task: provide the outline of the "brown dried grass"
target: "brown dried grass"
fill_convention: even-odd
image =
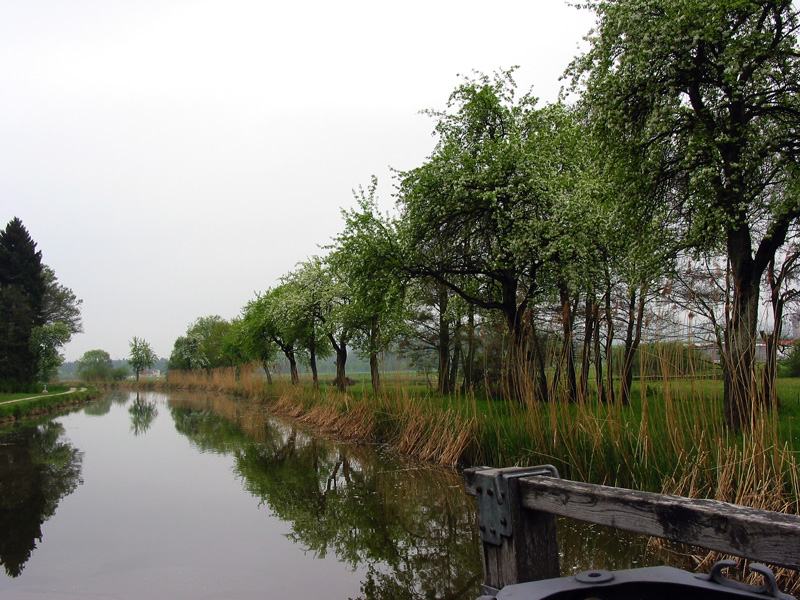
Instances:
[[[695,498],[710,498],[730,503],[769,511],[800,515],[800,485],[796,455],[787,444],[780,444],[776,425],[766,417],[754,420],[752,429],[744,433],[739,444],[733,444],[723,437],[715,439],[710,449],[694,457],[694,467],[688,470],[682,459],[678,461],[675,472],[665,480],[663,492]],[[748,560],[720,553],[695,550],[690,555],[698,571],[707,573],[718,560],[727,559],[736,561],[739,566],[739,573],[747,572]],[[791,594],[796,594],[800,589],[800,574],[794,570],[771,566],[781,587]],[[743,580],[751,584],[761,584],[761,576],[749,573]]]

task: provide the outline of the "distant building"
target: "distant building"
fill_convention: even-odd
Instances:
[[[139,376],[141,378],[156,378],[161,377],[161,371],[158,369],[147,369],[140,371]]]
[[[720,363],[719,349],[716,344],[708,343],[695,346],[710,359],[713,363]],[[777,359],[780,360],[787,357],[793,346],[795,340],[791,339],[783,339],[779,341],[777,351]],[[759,340],[756,344],[756,362],[766,362],[766,343]]]

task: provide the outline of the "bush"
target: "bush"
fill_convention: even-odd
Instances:
[[[796,340],[791,351],[788,355],[787,358],[780,362],[781,370],[781,375],[788,377],[800,377],[800,345]]]

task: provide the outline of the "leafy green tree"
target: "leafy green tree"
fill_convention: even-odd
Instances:
[[[118,382],[123,381],[129,378],[132,374],[129,368],[125,364],[121,364],[114,367],[111,372],[111,377],[113,381]]]
[[[405,275],[387,255],[391,252],[391,245],[386,241],[396,237],[395,227],[388,217],[383,217],[378,213],[377,198],[377,178],[373,176],[366,191],[361,187],[353,192],[359,208],[341,212],[346,226],[335,239],[333,249],[328,258],[348,284],[351,301],[347,308],[349,327],[353,332],[353,343],[369,361],[372,387],[375,393],[380,392],[379,356],[388,350],[391,343],[397,339],[402,329],[404,313]]]
[[[78,358],[77,374],[80,379],[91,382],[98,382],[111,381],[113,378],[113,371],[114,367],[110,355],[106,351],[99,349],[86,351],[79,360]]]
[[[179,336],[174,343],[168,366],[172,370],[188,370],[209,369],[230,366],[230,361],[223,348],[226,335],[231,326],[230,322],[217,315],[198,318],[188,326],[185,336]]]
[[[436,129],[439,139],[433,154],[424,165],[401,175],[399,237],[404,268],[413,276],[429,277],[445,285],[470,304],[482,310],[497,311],[503,316],[510,336],[509,367],[525,367],[508,373],[523,376],[531,360],[536,365],[534,386],[539,398],[547,398],[548,390],[539,328],[531,310],[536,304],[553,299],[559,277],[566,278],[565,266],[577,252],[576,240],[563,225],[571,215],[579,214],[584,197],[581,183],[586,159],[580,142],[584,134],[575,113],[558,104],[536,109],[536,99],[527,93],[518,99],[511,71],[488,77],[467,80],[452,93],[447,111],[429,113],[438,119]],[[516,387],[513,377],[509,377],[512,389]]]
[[[45,285],[42,314],[44,325],[35,327],[31,333],[30,347],[37,370],[36,378],[45,382],[55,377],[64,359],[58,350],[71,340],[72,335],[83,331],[80,308],[82,301],[78,299],[72,290],[59,283],[53,270],[48,265],[43,265],[43,273]]]
[[[70,340],[71,335],[81,331],[80,302],[72,291],[59,283],[52,269],[42,263],[42,256],[27,230],[18,218],[13,218],[0,233],[0,388],[13,389],[26,389],[38,378],[49,378],[63,361],[57,350]]]
[[[583,98],[607,155],[618,161],[633,187],[646,191],[627,206],[635,218],[666,206],[678,219],[674,226],[685,232],[685,244],[700,249],[724,247],[729,262],[733,296],[725,327],[724,402],[726,425],[735,430],[749,425],[755,390],[754,355],[761,279],[800,213],[797,197],[798,153],[797,130],[800,123],[800,57],[797,40],[798,14],[790,0],[748,0],[736,3],[707,0],[601,0],[587,3],[598,14],[598,25],[588,52],[574,61],[573,70],[578,85],[585,85]]]
[[[204,361],[199,355],[197,340],[184,336],[179,336],[175,341],[168,362],[168,370],[191,370],[194,368],[202,368]]]
[[[515,102],[515,86],[509,72],[490,80],[486,75],[477,80],[467,80],[452,93],[449,104],[451,112],[430,113],[438,119],[436,130],[439,140],[432,156],[423,166],[401,175],[400,198],[401,220],[406,264],[414,276],[429,276],[453,289],[468,301],[484,308],[500,310],[506,318],[510,330],[518,339],[522,337],[522,317],[529,301],[539,263],[535,245],[523,243],[528,229],[536,220],[536,198],[529,173],[525,173],[523,145],[534,111],[535,99],[527,95]],[[478,283],[475,290],[466,289],[467,281]]]
[[[251,354],[245,340],[245,331],[243,322],[241,317],[237,317],[230,322],[230,326],[225,333],[222,339],[220,350],[222,357],[229,365],[237,368],[237,377],[241,366],[252,361],[259,360],[258,356]]]
[[[249,360],[259,361],[269,384],[273,383],[271,370],[273,362],[277,356],[278,348],[271,335],[271,325],[262,313],[262,307],[258,299],[250,302],[243,308],[240,320],[241,333],[239,337],[238,346],[239,352]]]
[[[291,381],[293,385],[299,385],[298,362],[298,355],[301,351],[299,344],[302,328],[295,317],[295,310],[296,304],[292,301],[290,289],[286,284],[282,284],[259,295],[245,307],[243,319],[253,342],[258,344],[268,356],[272,354],[269,344],[274,344],[284,355],[289,363]]]
[[[83,332],[80,307],[82,302],[71,289],[59,283],[54,271],[48,265],[43,265],[43,274],[45,282],[45,293],[43,301],[43,316],[45,325],[53,325],[58,322],[63,323],[71,335]]]
[[[198,350],[207,362],[206,368],[211,369],[230,365],[229,364],[223,351],[223,344],[225,336],[231,325],[228,321],[217,315],[213,315],[206,317],[201,317],[191,324],[187,331],[187,336],[198,340]]]
[[[36,379],[43,381],[49,381],[56,377],[59,368],[63,361],[63,357],[59,354],[58,349],[68,342],[71,337],[71,333],[64,321],[57,321],[52,324],[34,328],[31,337],[31,347],[34,353],[34,359],[38,369]]]
[[[0,233],[0,382],[5,389],[26,388],[34,382],[38,369],[31,339],[36,328],[45,325],[44,304],[46,285],[42,262],[42,255],[21,220],[14,217]]]
[[[294,271],[281,279],[285,290],[284,300],[287,304],[288,317],[294,322],[297,335],[297,342],[308,352],[308,361],[312,374],[313,387],[318,387],[318,376],[317,359],[330,356],[331,347],[322,329],[318,317],[323,309],[323,303],[326,299],[325,279],[322,275],[323,262],[319,257],[313,257],[307,261],[299,263]]]
[[[357,324],[362,317],[354,301],[354,290],[350,284],[342,261],[337,259],[333,254],[325,259],[316,262],[314,276],[317,280],[317,285],[320,292],[320,301],[317,306],[316,317],[334,352],[336,369],[334,383],[340,391],[345,391],[348,384],[346,372],[346,364],[348,356],[348,347],[355,334]]]
[[[149,344],[143,339],[134,336],[129,342],[130,350],[130,354],[128,362],[135,372],[137,382],[139,379],[140,372],[152,366],[159,359]]]

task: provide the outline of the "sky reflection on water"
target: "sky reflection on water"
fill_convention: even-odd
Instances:
[[[79,486],[61,499],[55,514],[41,526],[41,538],[19,577],[0,577],[0,596],[4,599],[37,597],[128,598],[257,598],[287,596],[303,598],[406,597],[405,585],[420,588],[420,580],[406,568],[427,544],[447,561],[449,541],[419,542],[416,549],[408,547],[422,533],[414,531],[398,538],[397,532],[426,511],[432,519],[451,519],[451,533],[466,538],[454,544],[471,552],[470,517],[461,507],[448,513],[447,504],[460,503],[459,496],[435,480],[424,482],[425,488],[442,489],[444,496],[424,492],[431,506],[417,505],[408,517],[401,515],[398,490],[422,485],[398,474],[414,472],[378,458],[371,449],[338,446],[270,421],[229,399],[169,398],[163,395],[116,394],[92,408],[56,419],[64,429],[60,441],[82,456]],[[209,402],[229,419],[213,416]],[[155,410],[141,410],[146,403]],[[465,597],[474,596],[471,586]]]
[[[261,598],[282,597],[340,599],[476,598],[482,577],[474,500],[465,496],[458,473],[400,460],[368,446],[337,444],[270,417],[262,406],[219,395],[116,392],[80,411],[39,423],[0,429],[0,532],[0,558],[6,574],[0,576],[0,598],[7,600],[34,598]],[[627,534],[560,519],[558,532],[563,575],[599,568],[616,569],[659,564],[665,558],[645,551],[646,541]]]

